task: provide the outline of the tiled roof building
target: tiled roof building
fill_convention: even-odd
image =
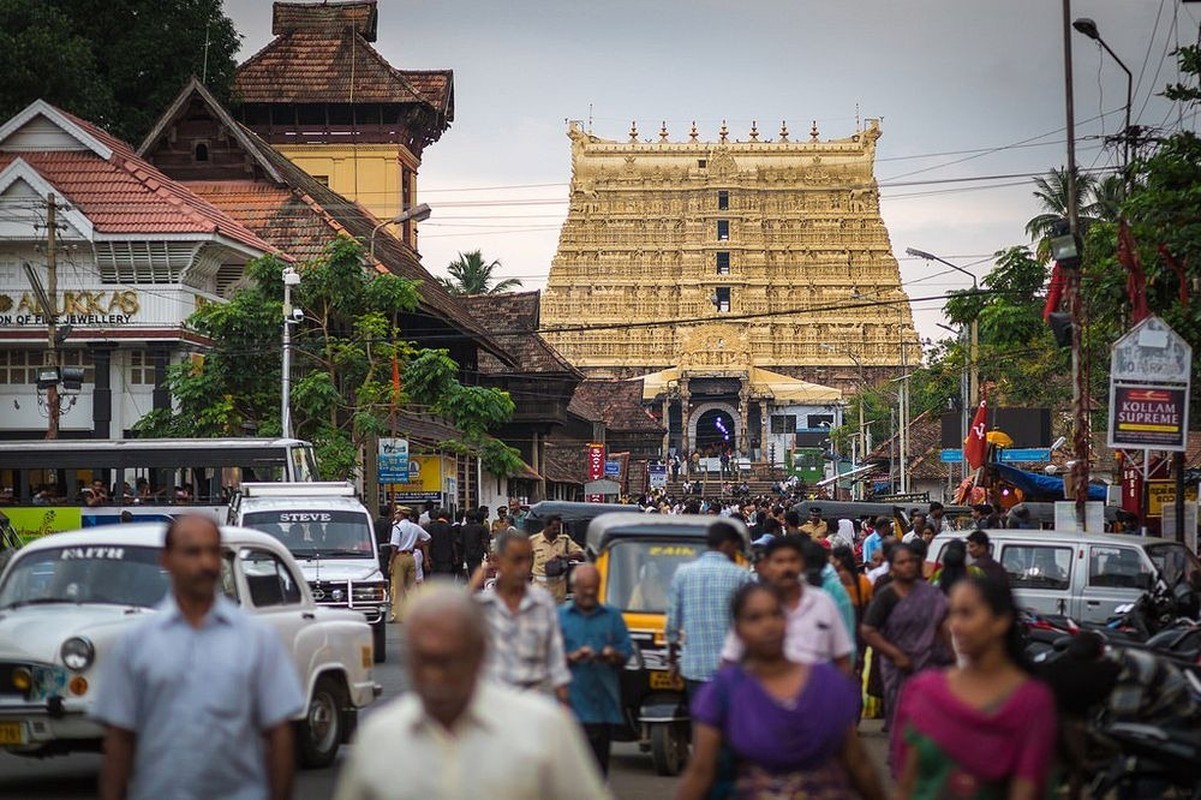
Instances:
[[[26,261],[52,298],[62,339],[58,365],[83,367],[85,384],[61,422],[61,437],[119,438],[150,410],[171,407],[164,383],[168,365],[207,343],[183,324],[201,303],[219,301],[250,260],[278,250],[249,228],[139,156],[131,146],[91,124],[39,100],[0,126],[0,330],[0,403],[7,409],[0,423],[0,438],[41,437],[47,425],[34,385],[37,368],[45,365],[48,333],[38,289],[20,265]],[[47,204],[53,194],[56,209],[57,253],[56,288],[51,288],[46,260]]]
[[[273,6],[273,39],[237,68],[233,84],[234,114],[240,121],[304,169],[341,194],[363,204],[379,220],[389,220],[416,202],[416,176],[424,148],[439,139],[454,119],[453,73],[449,70],[404,70],[393,67],[376,48],[378,12],[375,0],[353,2],[276,2]],[[399,235],[411,244],[415,242],[415,227],[409,223]]]
[[[325,186],[233,118],[196,79],[187,85],[141,145],[140,153],[195,193],[300,262],[316,257],[337,234],[346,234],[374,247],[374,268],[419,282],[420,307],[406,325],[415,341],[448,348],[464,369],[475,370],[478,349],[489,350],[501,365],[508,361],[503,348],[496,344],[462,303],[448,294],[422,266],[414,248],[382,229],[371,237],[377,222],[367,210]],[[196,144],[206,142],[205,161],[195,159]]]

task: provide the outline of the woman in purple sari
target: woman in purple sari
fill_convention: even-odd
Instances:
[[[886,730],[891,726],[901,688],[908,677],[928,667],[944,665],[950,661],[945,622],[948,606],[946,597],[939,589],[922,580],[921,560],[908,544],[896,544],[890,555],[890,582],[876,593],[868,609],[861,628],[862,637],[873,649],[878,659],[884,691]]]
[[[733,601],[734,630],[745,646],[742,663],[723,668],[698,694],[691,707],[694,726],[692,756],[678,786],[677,800],[703,800],[713,785],[720,750],[724,743],[734,755],[737,774],[732,795],[741,800],[784,797],[834,800],[855,796],[883,800],[883,790],[858,737],[859,688],[847,675],[829,663],[802,665],[788,660],[783,653],[787,619],[779,590],[762,584],[750,584],[737,591]]]
[[[986,577],[971,577],[955,583],[950,599],[950,626],[963,666],[944,670],[931,670],[909,681],[901,697],[892,732],[891,759],[901,799],[958,798],[965,800],[1035,800],[1046,797],[1056,741],[1056,711],[1052,691],[1023,671],[1022,644],[1016,625],[1017,612],[1007,585]]]

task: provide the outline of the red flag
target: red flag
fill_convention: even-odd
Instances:
[[[1043,313],[1044,322],[1048,321],[1050,314],[1058,311],[1066,286],[1066,279],[1058,260],[1054,265],[1052,272]]]
[[[1179,299],[1182,305],[1187,306],[1189,302],[1189,298],[1188,287],[1185,270],[1187,260],[1186,258],[1184,265],[1175,258],[1164,244],[1160,244],[1158,248],[1160,255],[1177,276],[1178,280],[1178,285]]]
[[[972,469],[977,469],[983,465],[987,452],[987,399],[982,396],[979,406],[969,429],[968,437],[965,441],[964,452],[964,457]]]
[[[1132,308],[1131,324],[1138,324],[1149,315],[1146,293],[1146,277],[1126,220],[1122,219],[1119,224],[1117,258],[1127,271],[1127,292],[1130,298]]]

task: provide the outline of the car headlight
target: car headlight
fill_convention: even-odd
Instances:
[[[73,671],[84,671],[93,663],[95,653],[93,645],[88,639],[81,637],[72,637],[64,642],[60,650],[60,655],[64,664]]]
[[[357,603],[363,603],[382,602],[385,598],[385,589],[383,585],[375,585],[371,586],[356,586],[353,590],[353,600]]]

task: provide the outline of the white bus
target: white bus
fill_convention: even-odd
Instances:
[[[227,438],[213,439],[38,440],[0,442],[0,509],[23,542],[53,532],[122,522],[123,517],[137,521],[164,521],[185,512],[201,512],[223,523],[231,494],[244,482],[308,482],[318,479],[313,448],[309,443],[297,439]]]

